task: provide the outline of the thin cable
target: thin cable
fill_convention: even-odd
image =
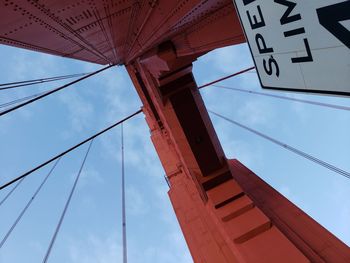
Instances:
[[[127,263],[127,247],[126,228],[126,218],[125,191],[125,178],[124,159],[124,141],[123,124],[121,124],[121,158],[122,166],[121,164],[122,170],[122,219],[123,239],[123,263]]]
[[[7,194],[1,201],[0,204],[0,208],[3,204],[11,195],[22,182],[24,179],[23,177],[22,179],[17,182],[17,183]]]
[[[64,77],[66,78],[61,78],[53,79],[42,81],[28,83],[16,85],[9,86],[0,88],[0,92],[2,90],[6,90],[19,88],[29,86],[40,84],[42,84],[50,82],[63,80],[67,79],[76,78],[74,77]],[[82,74],[85,75],[87,74]]]
[[[20,213],[8,231],[3,238],[0,243],[0,249],[1,249],[13,231],[20,221],[23,216],[26,212],[29,207],[43,187],[47,180],[54,170],[59,162],[61,158],[59,158],[54,164],[47,175],[46,175],[44,179],[39,186],[25,206]],[[22,181],[24,179],[23,177]]]
[[[1,190],[11,185],[17,181],[22,179],[22,178],[26,177],[34,172],[47,165],[53,161],[63,156],[77,148],[97,137],[117,126],[142,112],[142,110],[141,109],[114,124],[104,129],[90,137],[70,148],[46,161],[45,162],[30,170],[10,181],[1,186],[0,189]]]
[[[212,85],[212,86],[216,86],[211,84],[213,84],[231,77],[239,75],[245,73],[245,72],[250,73],[255,73],[253,72],[247,72],[249,71],[255,68],[256,67],[253,67],[246,69],[236,73],[230,75],[220,79],[203,85],[198,87],[199,89],[202,88]],[[42,92],[44,93],[40,93],[32,95],[26,97],[11,101],[6,103],[0,104],[0,108],[6,107],[29,99],[37,97],[46,92]],[[0,86],[3,85],[5,85],[6,84],[1,84]],[[86,73],[84,74],[89,74],[87,73]]]
[[[230,78],[240,75],[249,71],[255,69],[255,67],[251,67],[240,71],[227,76],[221,78],[217,80],[204,84],[200,86],[198,86],[198,89],[204,88],[205,87],[210,86],[214,84]]]
[[[67,75],[52,77],[37,79],[22,81],[13,82],[0,84],[1,88],[3,86],[7,86],[12,85],[28,83],[33,82],[39,82],[39,81],[52,79],[65,77],[70,76],[81,75],[86,74],[90,74],[88,73],[79,73],[75,74]]]
[[[301,99],[293,98],[285,96],[277,95],[261,92],[236,88],[219,85],[212,85],[212,86],[225,89],[241,92],[258,95],[270,97],[287,100],[303,103],[319,106],[331,108],[335,109],[340,110],[350,111],[350,107],[339,105],[332,104],[319,102]]]
[[[115,65],[110,65],[101,69],[82,77],[69,83],[54,89],[39,96],[31,99],[13,107],[4,111],[0,112],[0,116],[2,116],[8,113],[18,109],[29,104],[34,102],[45,97],[61,90],[70,86],[83,80],[101,72],[114,66]]]
[[[55,230],[44,258],[42,262],[45,263],[47,262],[52,250],[54,244],[61,227],[67,211],[69,206],[77,184],[81,175],[82,170],[84,167],[85,163],[90,151],[93,141],[92,139],[89,145],[78,173],[75,180],[72,188],[69,195],[58,223]]]
[[[61,76],[56,77],[46,78],[41,79],[24,81],[8,83],[0,84],[0,90],[4,90],[17,88],[27,86],[33,85],[46,83],[48,82],[57,81],[61,80],[74,78],[86,75],[91,73],[79,73],[81,74],[76,74]]]
[[[35,98],[47,92],[41,92],[36,94],[35,94],[24,97],[17,99],[4,103],[0,104],[0,108],[4,108],[6,107],[11,106],[18,103],[29,100],[30,99]]]
[[[305,158],[326,168],[347,178],[350,179],[350,173],[335,166],[319,159],[313,156],[295,148],[289,145],[279,141],[258,131],[248,127],[240,123],[226,117],[222,115],[209,110],[209,112],[231,123],[236,125],[257,135],[278,145],[296,154]]]

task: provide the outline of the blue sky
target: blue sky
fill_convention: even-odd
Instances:
[[[141,104],[124,68],[120,67],[111,69],[38,102],[0,118],[0,180],[1,184],[29,169],[138,109]],[[120,148],[120,127],[95,140],[72,202],[50,258],[49,262],[69,262],[100,263],[121,261]],[[350,180],[307,161],[212,115],[213,122],[228,157],[238,159],[266,181],[286,196],[346,243],[350,245]],[[167,195],[168,187],[163,179],[164,173],[150,140],[148,128],[141,114],[124,124],[126,164],[128,239],[129,262],[192,262]],[[208,108],[254,128],[350,172],[350,113],[308,105],[239,93],[214,87],[208,87],[201,91]],[[34,263],[41,262],[86,149],[86,145],[64,157],[31,207],[0,252],[0,263]],[[0,45],[0,83],[4,82],[92,71],[101,66],[8,47]],[[246,44],[217,50],[204,56],[194,63],[194,72],[198,85],[253,65]],[[27,178],[0,210],[0,239],[50,168],[49,166]],[[58,82],[10,91],[1,91],[0,103],[56,87]],[[255,73],[248,73],[221,83],[233,87],[261,90]],[[347,98],[306,95],[287,93],[293,97],[304,98],[350,106],[350,102]],[[8,190],[0,192],[0,200],[5,196]]]

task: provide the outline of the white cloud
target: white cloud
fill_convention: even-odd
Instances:
[[[90,164],[91,165],[85,165],[85,166],[81,174],[79,185],[80,188],[83,188],[87,186],[88,185],[102,184],[105,180],[104,179],[101,175],[99,171],[96,169]]]
[[[140,191],[140,190],[133,186],[127,186],[126,189],[126,197],[128,205],[127,206],[127,213],[131,215],[132,216],[137,216],[144,215],[148,213],[150,208],[147,202],[146,201],[145,194]]]
[[[348,197],[350,192],[350,188],[348,185],[339,183],[342,181],[338,180],[339,181],[333,181],[330,192],[332,193],[330,202],[331,202],[333,213],[328,211],[327,210],[327,214],[329,218],[327,222],[331,229],[349,246],[350,244],[350,208],[349,204],[346,199],[344,201],[344,197]],[[336,223],[333,223],[335,215],[337,218]]]
[[[60,100],[66,108],[68,112],[68,117],[71,126],[71,130],[67,130],[64,135],[68,136],[72,131],[77,132],[81,132],[89,127],[91,124],[90,122],[93,117],[94,113],[94,108],[93,104],[86,99],[75,90],[72,89],[68,92],[64,92],[58,96]]]
[[[270,123],[271,123],[273,113],[273,109],[269,106],[269,104],[263,102],[263,101],[256,99],[247,99],[243,106],[241,107],[237,110],[238,114],[239,120],[242,120],[242,123],[250,126],[255,127],[258,125],[266,125]]]
[[[122,244],[119,242],[121,235],[115,232],[106,237],[98,237],[90,234],[88,238],[79,240],[75,239],[71,239],[69,242],[69,263],[99,263],[122,262]],[[128,258],[130,262],[139,263],[179,263],[177,262],[186,263],[193,262],[188,253],[188,251],[184,245],[183,238],[181,237],[181,233],[171,232],[165,234],[165,244],[161,246],[152,246],[145,244],[141,244],[136,240],[132,240],[128,239]]]
[[[254,65],[248,48],[247,44],[242,44],[237,46],[231,47],[233,46],[218,49],[213,51],[206,56],[207,64],[212,66],[214,71],[218,71],[225,74],[231,74],[239,70],[250,67]]]
[[[93,235],[91,235],[85,240],[71,240],[69,248],[70,262],[73,263],[100,263],[121,262],[122,257],[121,254],[122,249],[120,244],[117,243],[116,235],[111,235],[104,239]]]

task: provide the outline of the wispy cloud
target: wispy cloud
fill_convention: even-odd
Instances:
[[[253,61],[248,55],[250,54],[248,46],[246,44],[242,44],[234,47],[227,47],[218,49],[213,51],[204,58],[209,65],[211,65],[213,70],[218,71],[224,74],[230,74],[242,69],[249,67],[253,65]]]
[[[89,127],[90,127],[91,123],[89,123],[93,120],[94,112],[94,106],[91,102],[86,99],[75,90],[73,88],[68,92],[64,92],[63,94],[59,94],[59,98],[68,112],[68,118],[71,126],[70,130],[67,130],[65,134],[67,136],[72,132],[81,132]]]
[[[94,235],[90,235],[87,239],[83,240],[78,240],[74,239],[70,241],[69,251],[70,259],[70,263],[101,263],[120,262],[122,259],[121,251],[122,251],[121,245],[117,241],[116,235],[113,234],[105,238],[98,237]]]
[[[127,213],[131,215],[132,216],[139,216],[144,215],[148,213],[150,208],[147,201],[146,200],[145,195],[140,189],[133,186],[129,186],[127,187],[126,188],[126,196],[128,205],[127,208]]]
[[[239,109],[238,110],[238,116],[240,120],[246,124],[255,127],[258,125],[266,124],[265,125],[271,123],[273,111],[270,106],[262,101],[257,100],[253,99],[254,100],[249,100]]]
[[[88,238],[79,240],[75,239],[71,239],[69,243],[69,258],[71,263],[99,263],[122,262],[122,246],[120,242],[121,237],[115,232],[105,237],[100,237],[90,234]],[[141,244],[136,240],[128,240],[128,255],[129,261],[136,263],[179,263],[177,262],[186,263],[193,262],[186,250],[181,233],[171,232],[165,233],[164,243],[172,245],[167,247],[161,246],[152,246],[145,244]]]

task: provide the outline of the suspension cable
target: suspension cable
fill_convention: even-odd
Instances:
[[[230,78],[240,75],[256,68],[253,66],[235,73],[229,75],[216,80],[202,85],[197,87],[199,88],[198,89],[204,88],[205,87],[210,86],[214,84]]]
[[[74,182],[73,186],[71,190],[65,205],[58,223],[47,250],[44,258],[42,262],[45,263],[47,262],[52,250],[54,244],[61,227],[67,211],[78,182],[85,164],[87,158],[89,154],[93,142],[93,138],[90,142],[82,163],[79,170]]]
[[[0,204],[0,208],[3,204],[11,195],[22,182],[24,179],[23,177],[22,179],[17,182],[17,183],[7,194],[1,201]]]
[[[272,94],[261,92],[251,90],[247,90],[243,89],[230,87],[219,85],[212,85],[212,86],[225,89],[252,94],[270,97],[287,100],[304,103],[319,106],[331,108],[335,109],[340,110],[350,111],[350,107],[346,106],[332,104],[319,102],[308,100],[293,98],[285,96]]]
[[[350,179],[350,173],[335,166],[319,159],[313,156],[282,142],[279,141],[271,137],[251,128],[240,123],[215,112],[209,110],[209,112],[216,116],[229,122],[240,127],[253,133],[280,146],[296,154],[305,158],[326,168],[347,178]]]
[[[201,89],[205,87],[212,86],[225,89],[242,92],[258,95],[271,97],[288,100],[303,103],[331,108],[339,110],[343,110],[350,111],[350,107],[346,106],[339,105],[327,103],[318,102],[309,100],[293,98],[285,96],[277,95],[261,92],[236,88],[219,85],[214,85],[214,84],[222,81],[236,76],[245,73],[257,73],[255,72],[250,71],[256,67],[251,67],[249,68],[248,68],[238,72],[216,80],[202,85],[197,87],[199,88],[197,89]]]
[[[78,79],[64,85],[54,89],[50,91],[40,95],[34,98],[28,100],[22,103],[4,111],[0,112],[0,116],[2,116],[8,113],[18,109],[26,105],[30,104],[47,96],[57,92],[61,90],[79,82],[92,76],[101,72],[114,66],[115,65],[108,65],[108,66],[89,74],[82,77]]]
[[[27,203],[18,216],[12,225],[3,238],[0,243],[0,249],[1,249],[13,231],[20,221],[23,216],[26,212],[36,197],[41,190],[44,185],[56,167],[59,162],[61,158],[59,158],[54,164],[53,166],[48,173],[44,178],[44,179],[34,193]],[[22,181],[24,179],[23,177]]]
[[[2,108],[14,105],[15,104],[25,101],[30,99],[35,98],[47,92],[41,92],[36,94],[35,94],[20,98],[7,102],[0,104],[0,108]]]
[[[142,110],[141,109],[119,121],[112,125],[106,128],[86,139],[70,148],[66,150],[46,161],[34,168],[30,170],[10,181],[0,186],[0,190],[4,189],[9,186],[25,177],[26,177],[36,171],[47,165],[57,159],[63,156],[77,148],[97,137],[117,126],[142,112]]]
[[[123,241],[123,263],[127,263],[127,248],[126,225],[126,221],[125,194],[125,177],[124,158],[124,141],[123,122],[121,125],[121,160],[122,166],[121,164],[122,174],[122,221],[123,237],[122,235]]]
[[[14,82],[10,83],[6,83],[0,84],[0,90],[4,90],[17,88],[27,86],[39,84],[42,84],[48,82],[57,81],[61,80],[74,78],[87,75],[91,73],[80,73],[78,74],[74,74],[61,76],[46,78],[31,80]]]
[[[0,87],[5,86],[20,84],[23,84],[33,82],[37,82],[53,79],[65,77],[72,76],[81,75],[85,75],[89,73],[79,73],[75,74],[67,75],[52,77],[37,79],[21,81],[6,83],[4,83],[0,84]]]

